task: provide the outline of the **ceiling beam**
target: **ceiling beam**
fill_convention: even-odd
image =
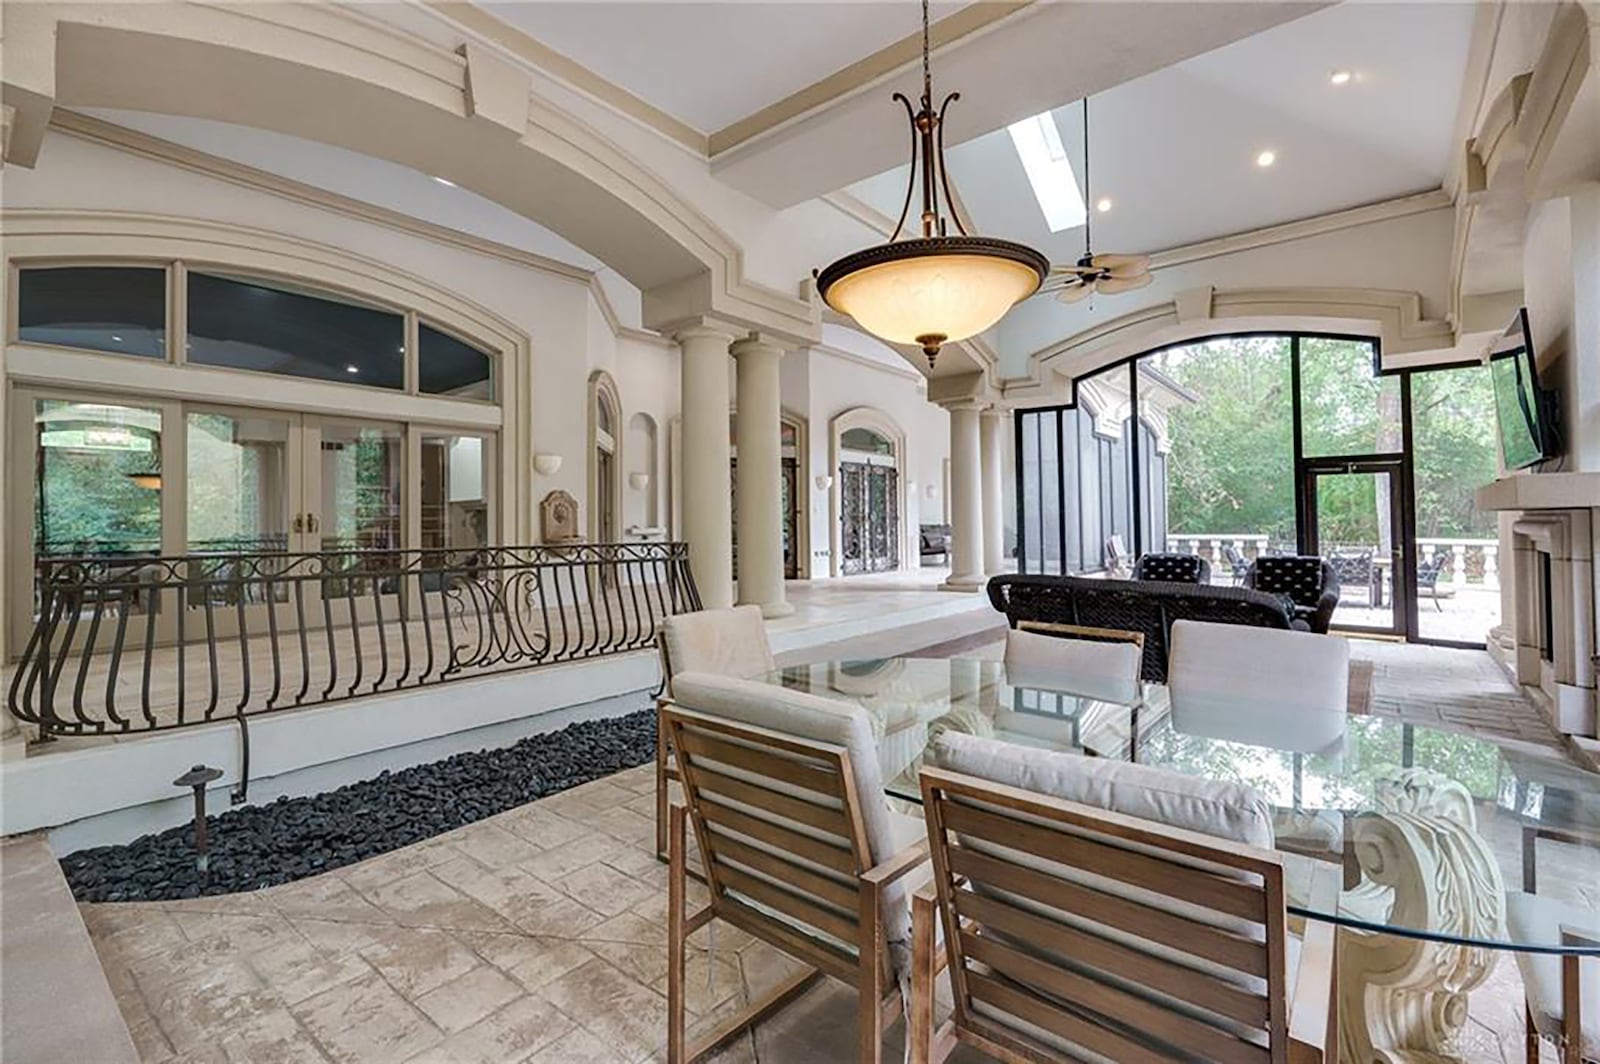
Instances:
[[[964,95],[949,111],[945,143],[961,143],[1025,117],[1086,96],[1253,35],[1328,6],[1319,0],[1300,3],[1221,2],[1200,4],[1034,3],[967,35],[935,56],[933,74],[936,95],[960,89]],[[840,94],[808,101],[809,107],[712,154],[713,173],[721,180],[779,209],[840,189],[906,161],[909,139],[902,110],[888,99],[894,91],[920,96],[919,56],[914,53],[897,69],[861,83],[842,84]]]

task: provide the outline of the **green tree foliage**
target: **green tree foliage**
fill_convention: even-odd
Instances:
[[[1274,547],[1295,542],[1290,343],[1280,337],[1239,337],[1210,341],[1162,352],[1145,362],[1194,395],[1196,401],[1175,403],[1169,415],[1168,513],[1173,533],[1268,534]],[[1419,537],[1493,538],[1496,521],[1474,507],[1473,492],[1496,476],[1496,448],[1492,388],[1487,370],[1475,366],[1412,375],[1413,439]],[[1304,449],[1307,456],[1398,452],[1403,447],[1399,376],[1373,377],[1370,347],[1366,343],[1308,337],[1302,341],[1301,380]],[[1319,527],[1324,543],[1378,545],[1380,523],[1387,520],[1385,492],[1375,476],[1325,477],[1319,485]]]

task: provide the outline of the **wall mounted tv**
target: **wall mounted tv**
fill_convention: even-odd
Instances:
[[[1505,467],[1509,470],[1524,468],[1556,454],[1556,435],[1552,421],[1554,405],[1549,394],[1540,388],[1526,309],[1522,308],[1489,352],[1489,364],[1493,385],[1498,427]]]

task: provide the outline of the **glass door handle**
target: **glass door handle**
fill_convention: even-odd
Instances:
[[[314,534],[318,532],[320,528],[320,523],[317,514],[306,514],[307,532]]]
[[[292,523],[292,531],[297,534],[305,533],[305,518],[303,514],[296,514]]]

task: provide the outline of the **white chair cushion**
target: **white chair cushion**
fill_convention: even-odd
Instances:
[[[775,670],[776,666],[759,606],[752,605],[720,610],[708,610],[671,616],[664,621],[662,632],[667,661],[662,664],[672,675],[691,672],[746,678],[762,676]]]
[[[1342,740],[1347,724],[1350,646],[1344,638],[1298,631],[1179,620],[1171,627],[1168,678],[1173,727],[1184,733],[1304,753],[1321,753]]]
[[[1559,945],[1562,926],[1600,938],[1600,912],[1577,905],[1518,891],[1508,892],[1506,903],[1506,924],[1510,936],[1514,941]],[[1549,1038],[1559,1037],[1564,1009],[1561,976],[1563,961],[1559,956],[1517,952],[1515,957],[1522,976],[1527,1002],[1539,1032]],[[1600,1059],[1600,957],[1583,957],[1579,963],[1580,973],[1582,1053],[1587,1058]]]
[[[1059,692],[1115,702],[1131,703],[1138,698],[1142,649],[1132,642],[1105,642],[1069,637],[1065,638],[1018,630],[1007,630],[1005,655],[1006,677],[1011,685]]]
[[[1260,793],[1247,785],[1192,777],[1160,768],[1042,749],[948,732],[937,737],[930,752],[930,761],[940,767],[998,783],[1263,848],[1273,846],[1273,809]]]

